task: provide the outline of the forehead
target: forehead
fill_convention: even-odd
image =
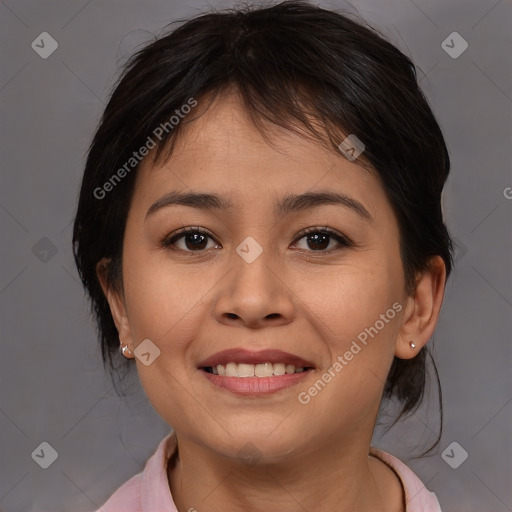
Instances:
[[[348,160],[321,142],[285,129],[267,121],[262,125],[264,132],[258,129],[236,94],[221,94],[213,101],[203,101],[185,118],[170,158],[153,164],[151,158],[145,158],[139,167],[136,182],[135,201],[140,199],[145,203],[171,190],[202,191],[233,197],[233,202],[256,200],[260,202],[266,198],[282,196],[283,192],[299,194],[309,191],[329,189],[358,196],[359,201],[375,204],[379,196],[385,201],[383,190],[377,173]]]

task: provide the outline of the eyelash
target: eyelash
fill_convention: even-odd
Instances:
[[[298,241],[303,238],[310,234],[315,233],[324,234],[328,235],[338,242],[341,246],[346,248],[354,245],[352,241],[347,237],[332,229],[328,227],[312,227],[301,231],[296,235],[295,241]],[[307,251],[312,252],[329,253],[333,252],[338,249],[333,249],[326,251]]]
[[[299,232],[294,240],[294,244],[303,238],[310,234],[316,233],[329,235],[331,237],[335,240],[344,248],[350,247],[354,245],[352,241],[347,237],[328,227],[310,227]],[[186,227],[176,232],[163,238],[159,244],[161,248],[169,249],[181,238],[188,234],[200,234],[208,236],[217,243],[213,235],[206,229],[199,227]],[[320,250],[309,250],[308,252],[329,254],[340,249]],[[186,252],[204,252],[206,249],[195,251],[177,249]]]

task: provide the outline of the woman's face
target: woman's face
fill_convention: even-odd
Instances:
[[[183,437],[227,457],[243,456],[250,442],[262,457],[275,458],[318,450],[334,439],[370,441],[386,377],[397,348],[408,300],[399,248],[399,231],[394,213],[377,176],[343,157],[289,132],[273,128],[271,145],[264,141],[234,96],[226,96],[186,127],[167,163],[154,166],[146,158],[139,168],[126,227],[123,251],[123,296],[108,295],[120,330],[120,339],[136,348],[145,339],[136,363],[142,385],[155,410]],[[291,362],[313,368],[304,372],[266,377],[229,377],[210,373],[205,364],[219,352],[234,349],[243,351],[218,358],[231,372],[252,373],[251,360],[258,375],[270,370],[281,374]],[[203,199],[187,205],[172,201],[172,194],[208,194],[219,199]],[[182,228],[198,227],[209,234],[176,236]],[[259,351],[281,351],[287,354],[272,352],[258,356]],[[325,198],[337,194],[338,200]],[[229,363],[247,363],[240,367]]]

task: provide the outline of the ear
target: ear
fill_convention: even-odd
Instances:
[[[110,263],[110,259],[104,258],[96,264],[96,273],[104,294],[108,302],[113,319],[119,335],[119,339],[130,348],[133,347],[133,341],[126,311],[126,307],[123,293],[114,287],[107,278],[107,270]],[[127,353],[124,357],[133,357],[133,349]]]
[[[419,351],[428,341],[432,335],[437,323],[443,299],[446,280],[446,268],[443,260],[440,256],[436,256],[431,259],[427,270],[419,276],[414,292],[407,298],[401,325],[395,348],[395,356],[402,359],[409,359],[415,357]],[[415,346],[414,350],[410,345],[411,341]]]

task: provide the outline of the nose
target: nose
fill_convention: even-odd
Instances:
[[[223,324],[243,326],[254,329],[275,326],[285,325],[291,322],[295,315],[294,295],[286,280],[286,273],[276,256],[264,250],[254,261],[249,263],[235,252],[230,262],[231,269],[217,288],[214,307],[216,320]]]

